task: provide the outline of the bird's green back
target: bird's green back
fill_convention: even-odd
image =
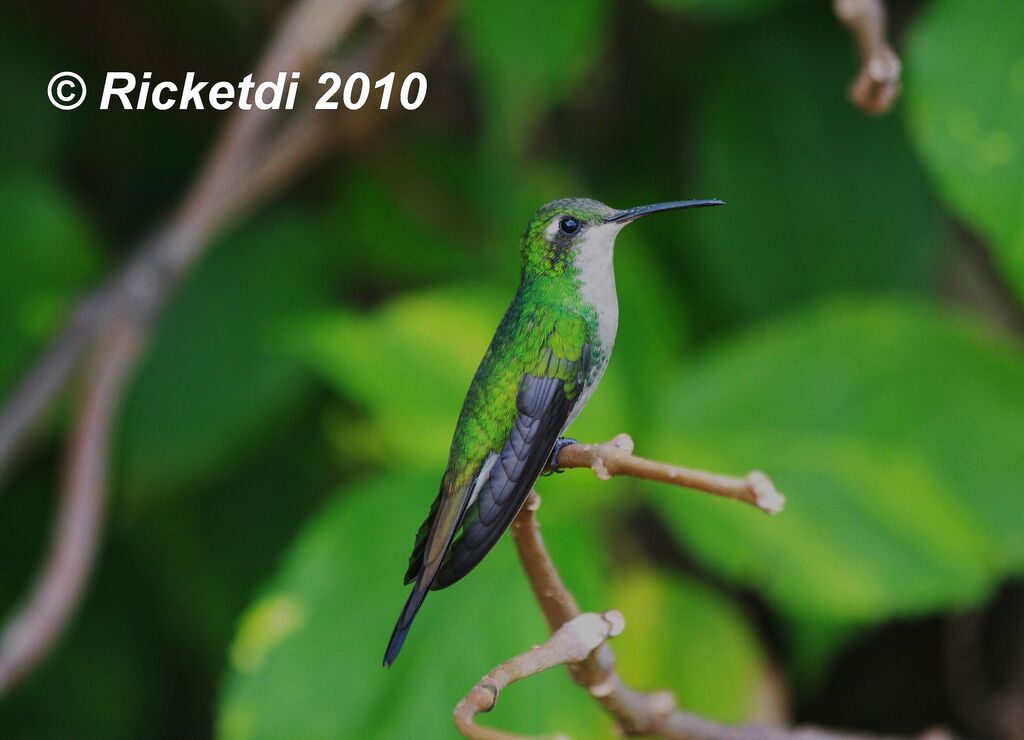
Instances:
[[[530,375],[543,378],[557,378],[564,382],[566,397],[577,398],[584,380],[579,369],[590,362],[581,353],[595,349],[596,317],[592,308],[584,304],[571,275],[533,277],[525,276],[475,374],[460,413],[441,487],[434,526],[438,531],[455,533],[461,518],[467,515],[466,506],[476,478],[489,454],[500,452],[508,440],[517,416],[517,395],[523,376]],[[440,558],[448,544],[446,539],[434,538],[425,554],[428,562]],[[427,532],[421,531],[420,536],[426,538]]]
[[[565,382],[567,395],[574,397],[578,391],[576,372],[584,346],[592,346],[596,330],[596,317],[591,307],[583,305],[578,290],[565,276],[525,279],[503,319],[473,379],[462,408],[450,450],[446,479],[451,490],[467,485],[489,452],[498,451],[504,446],[516,417],[516,395],[522,376],[557,377]]]

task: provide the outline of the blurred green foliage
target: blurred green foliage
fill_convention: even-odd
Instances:
[[[719,20],[726,19],[735,20],[758,15],[764,12],[789,4],[794,4],[795,0],[650,0],[654,6],[671,11]]]
[[[652,500],[707,564],[756,589],[795,623],[819,622],[833,629],[976,603],[1001,579],[1024,568],[1020,523],[1024,520],[1024,502],[1019,493],[1024,470],[1024,358],[1020,346],[972,322],[914,303],[844,301],[801,312],[734,339],[706,354],[670,388],[662,409],[658,455],[676,454],[712,469],[767,469],[788,498],[784,515],[772,520],[746,516],[739,508],[701,497],[678,497],[651,486]]]
[[[684,239],[696,245],[701,282],[715,293],[711,307],[729,319],[757,317],[778,307],[840,291],[913,291],[933,284],[946,243],[939,212],[908,147],[898,118],[869,119],[839,94],[850,80],[850,47],[835,42],[833,18],[784,16],[739,30],[708,59],[699,102],[700,146],[695,148],[695,179],[706,192],[723,197],[732,207],[728,218],[676,219]],[[757,122],[748,126],[735,125],[738,120]],[[792,50],[779,56],[779,46]]]
[[[867,119],[843,98],[856,66],[851,41],[823,4],[785,0],[577,0],[562,4],[471,0],[461,9],[425,107],[388,130],[386,144],[343,159],[217,241],[159,319],[122,408],[116,447],[112,524],[93,592],[53,660],[0,707],[0,737],[287,737],[450,737],[450,708],[495,663],[544,639],[544,626],[506,540],[465,582],[430,598],[396,667],[381,670],[380,655],[405,594],[400,581],[414,534],[434,495],[463,393],[516,282],[518,233],[536,205],[564,195],[590,195],[620,206],[679,197],[722,196],[729,208],[652,219],[623,233],[616,256],[622,321],[615,360],[573,434],[595,442],[628,430],[643,454],[730,473],[763,468],[789,497],[785,513],[773,519],[735,503],[649,484],[571,473],[541,481],[543,533],[564,576],[585,609],[620,608],[628,628],[614,643],[624,678],[638,688],[671,688],[687,708],[723,722],[750,719],[775,668],[804,697],[820,690],[844,648],[882,623],[984,605],[999,584],[1024,572],[1024,346],[1021,341],[1024,245],[1020,207],[1024,14],[1012,3],[936,0],[905,4],[906,102],[884,119]],[[39,101],[50,74],[69,67],[96,81],[107,68],[205,69],[207,77],[230,79],[249,70],[272,17],[226,1],[140,5],[124,17],[125,27],[152,30],[152,48],[121,47],[94,26],[49,28],[47,17],[25,3],[17,12],[25,33],[1,32],[0,59],[20,71],[0,105],[0,388],[8,391],[80,297],[171,204],[222,118],[214,114],[58,113]],[[11,609],[31,578],[60,468],[59,413],[0,501],[0,606]],[[607,736],[608,721],[560,670],[511,688],[484,722],[512,730]]]
[[[927,9],[910,36],[908,46],[908,116],[922,160],[935,179],[938,190],[958,215],[986,238],[1005,277],[1024,301],[1024,209],[1020,195],[1024,186],[1024,153],[1020,136],[1024,126],[1024,59],[1017,41],[1024,24],[1024,6],[988,0],[973,3],[939,0]]]
[[[479,79],[479,91],[485,123],[484,147],[492,149],[497,157],[523,147],[531,124],[552,105],[566,101],[582,84],[582,78],[603,50],[600,40],[606,36],[611,5],[608,0],[569,0],[561,4],[557,14],[552,15],[550,3],[543,0],[527,0],[497,4],[483,0],[470,0],[464,7],[461,26],[467,55]]]
[[[467,583],[473,587],[452,592],[456,601],[445,599],[455,611],[429,610],[417,627],[417,638],[431,645],[391,671],[376,670],[381,656],[376,637],[381,625],[379,614],[393,607],[388,590],[380,588],[389,573],[404,566],[407,533],[417,527],[421,513],[403,504],[406,490],[433,486],[433,473],[385,475],[342,494],[299,539],[269,590],[249,609],[230,651],[232,675],[226,686],[218,728],[224,738],[300,736],[309,738],[443,735],[449,731],[450,715],[435,708],[453,706],[485,667],[528,648],[544,629],[538,609],[524,609],[531,596],[507,541]],[[570,519],[546,517],[545,534],[565,557],[564,575],[574,582],[595,584],[585,594],[592,599],[619,598],[623,609],[636,608],[637,618],[654,631],[707,629],[730,645],[721,669],[702,672],[701,691],[692,693],[696,708],[723,719],[741,719],[750,705],[750,691],[758,676],[758,651],[743,622],[716,595],[704,593],[666,579],[646,576],[615,593],[586,569],[607,570],[606,555],[599,549],[599,533]],[[588,699],[562,673],[551,673],[509,691],[493,714],[493,721],[522,732],[544,732],[549,721],[581,738],[608,732],[605,717],[587,708]],[[380,556],[366,556],[365,531],[373,531],[381,547]],[[695,647],[660,657],[669,671],[677,665],[672,660],[692,657]],[[646,660],[634,676],[660,672]],[[673,610],[657,606],[686,601],[687,609]],[[384,527],[380,519],[382,511],[391,512]],[[326,653],[333,657],[327,664],[317,659]]]
[[[329,302],[331,280],[330,259],[317,245],[318,231],[299,214],[281,214],[229,239],[210,251],[153,332],[151,345],[125,403],[121,424],[124,494],[145,503],[163,492],[185,489],[233,460],[279,420],[283,412],[295,405],[309,384],[297,367],[271,350],[274,328],[289,317]],[[281,260],[280,247],[289,244],[288,260]]]
[[[82,291],[96,275],[100,263],[95,236],[87,220],[68,196],[48,175],[27,168],[3,173],[0,177],[0,241],[13,247],[0,251],[0,271],[5,281],[0,300],[0,388],[7,389],[34,354],[62,322],[74,296]]]

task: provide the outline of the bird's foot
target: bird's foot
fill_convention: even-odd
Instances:
[[[578,440],[568,437],[561,437],[556,440],[544,474],[549,475],[555,473],[561,473],[565,471],[558,465],[558,457],[561,450],[568,445],[578,444]]]

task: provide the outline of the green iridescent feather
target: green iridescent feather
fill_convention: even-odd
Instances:
[[[450,451],[448,465],[442,485],[442,493],[448,491],[449,499],[442,504],[438,513],[437,526],[443,531],[453,528],[471,491],[472,484],[489,453],[500,451],[508,439],[517,415],[516,396],[523,376],[554,377],[563,381],[566,397],[575,398],[581,390],[582,380],[578,374],[583,347],[591,345],[597,323],[591,311],[578,304],[575,311],[566,308],[564,298],[559,306],[535,297],[563,286],[547,284],[551,278],[537,278],[523,283],[500,325],[475,375],[462,408]],[[427,553],[428,561],[440,553]]]

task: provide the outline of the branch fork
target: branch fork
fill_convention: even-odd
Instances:
[[[505,661],[481,679],[456,706],[453,719],[461,735],[472,740],[525,740],[519,736],[480,726],[474,720],[479,713],[492,710],[502,689],[510,684],[559,665],[567,665],[571,678],[611,715],[620,733],[627,736],[658,736],[675,740],[882,740],[874,736],[839,733],[812,727],[791,728],[756,725],[733,727],[710,722],[677,708],[676,697],[669,691],[640,692],[626,685],[615,670],[615,656],[606,641],[622,632],[626,623],[621,613],[612,609],[601,614],[581,613],[573,595],[564,584],[544,544],[537,519],[540,497],[532,490],[510,529],[523,570],[552,635],[546,642],[528,652]],[[775,514],[785,501],[766,475],[756,472],[739,479],[647,460],[633,454],[633,440],[623,433],[610,441],[599,445],[571,444],[560,449],[557,462],[560,468],[591,468],[600,480],[622,475],[658,481],[734,498]],[[930,740],[949,739],[945,734],[922,735]]]
[[[581,614],[559,627],[547,641],[527,652],[504,661],[483,677],[457,705],[454,712],[455,725],[465,737],[480,740],[506,740],[515,736],[475,725],[476,714],[493,710],[501,691],[510,684],[558,665],[577,663],[586,659],[609,639],[622,633],[625,622],[619,611],[609,611],[602,614],[588,613]]]

